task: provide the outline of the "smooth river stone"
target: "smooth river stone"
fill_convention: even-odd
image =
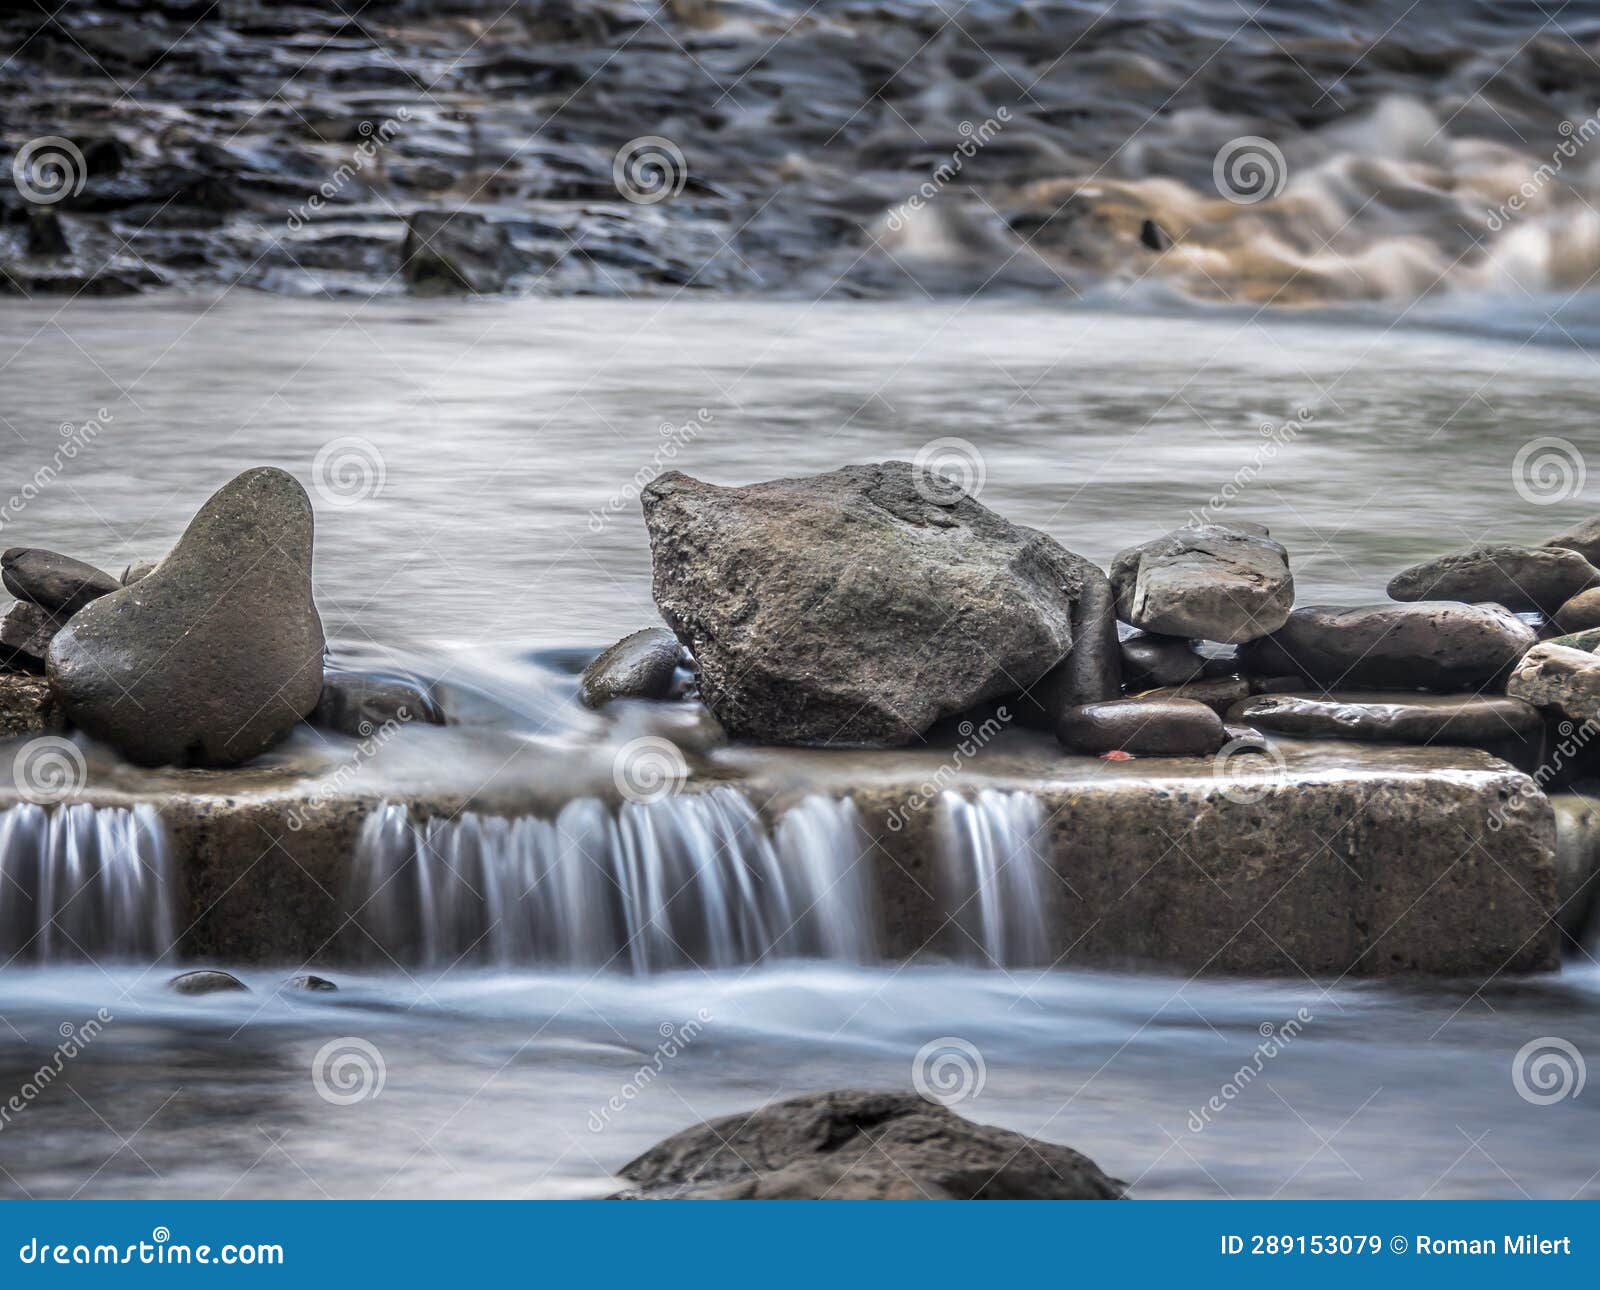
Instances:
[[[1120,642],[1123,678],[1131,689],[1179,685],[1206,677],[1219,677],[1231,674],[1237,668],[1233,657],[1215,657],[1204,654],[1193,640],[1140,631]]]
[[[48,674],[72,722],[140,765],[216,766],[238,764],[272,747],[315,708],[323,687],[324,636],[311,591],[313,521],[310,503],[299,483],[281,470],[257,467],[233,479],[204,504],[174,548],[151,574],[87,605],[57,634],[49,650]]]
[[[1420,689],[1450,693],[1478,689],[1510,669],[1538,641],[1534,629],[1508,612],[1451,601],[1427,601],[1411,604],[1386,603],[1354,607],[1306,606],[1295,610],[1281,630],[1241,648],[1240,662],[1252,676],[1273,677],[1294,673],[1323,688]]]
[[[1388,584],[1387,593],[1397,601],[1456,600],[1474,603],[1492,601],[1514,611],[1553,613],[1578,592],[1600,585],[1600,571],[1579,553],[1561,548],[1508,545],[1478,547],[1438,557],[1397,573]]]
[[[1560,634],[1570,634],[1600,627],[1600,588],[1593,588],[1577,594],[1563,604],[1552,617],[1551,625]]]
[[[1600,657],[1595,653],[1600,647],[1600,629],[1555,638],[1537,645],[1526,653],[1508,679],[1507,693],[1538,706],[1555,708],[1574,720],[1587,721],[1600,715]]]
[[[883,746],[913,742],[939,719],[1034,686],[1059,666],[1074,646],[1074,610],[1100,573],[1039,531],[1012,524],[944,480],[905,462],[884,462],[741,487],[720,487],[669,471],[643,489],[641,500],[652,551],[654,596],[664,619],[697,660],[702,698],[731,736],[763,742]]]
[[[673,632],[661,626],[637,631],[619,640],[600,654],[584,669],[579,682],[579,699],[586,707],[599,708],[616,699],[625,698],[664,700],[672,696],[678,669],[683,659],[683,649]]]
[[[1077,706],[1063,713],[1057,726],[1058,740],[1070,751],[1095,755],[1120,750],[1137,755],[1172,756],[1214,754],[1227,740],[1220,715],[1204,703],[1188,698],[1130,698]]]
[[[1179,685],[1150,688],[1133,696],[1146,702],[1170,699],[1185,699],[1199,701],[1224,716],[1232,707],[1252,693],[1250,683],[1242,677],[1227,677],[1204,678]]]
[[[1472,747],[1492,753],[1526,770],[1538,765],[1543,744],[1544,721],[1537,708],[1519,699],[1496,695],[1429,695],[1401,692],[1337,691],[1256,696],[1239,702],[1228,711],[1227,718],[1268,732],[1312,738],[1332,738],[1373,742]]]
[[[1206,524],[1179,529],[1151,542],[1122,551],[1114,558],[1110,573],[1121,621],[1164,635],[1238,643],[1261,637],[1282,625],[1293,606],[1294,586],[1285,547],[1262,534],[1226,525]]]
[[[66,619],[93,600],[118,589],[118,580],[89,564],[58,553],[38,548],[13,547],[0,554],[0,577],[7,589],[20,599],[41,607],[60,619]]]

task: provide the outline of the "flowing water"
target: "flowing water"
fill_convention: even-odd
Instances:
[[[1082,1148],[1144,1195],[1594,1195],[1594,1095],[1529,1100],[1519,1053],[1551,1038],[1600,1054],[1600,985],[1582,959],[1544,980],[1445,983],[1197,980],[1036,969],[1026,801],[949,788],[943,865],[969,941],[963,965],[871,966],[876,912],[850,880],[859,826],[792,761],[788,813],[759,830],[733,795],[670,808],[601,806],[590,772],[609,778],[612,744],[650,731],[578,709],[573,674],[593,648],[653,620],[637,485],[667,467],[730,483],[897,455],[955,438],[983,501],[1100,562],[1203,508],[1267,523],[1292,552],[1301,601],[1375,599],[1396,567],[1479,538],[1540,539],[1599,509],[1578,454],[1565,476],[1533,471],[1525,446],[1555,439],[1581,450],[1600,409],[1580,302],[1554,317],[1529,301],[1378,317],[1104,311],[1027,305],[539,302],[330,304],[234,295],[132,302],[10,303],[0,313],[5,425],[19,482],[0,506],[4,542],[55,547],[113,568],[163,552],[208,493],[241,467],[278,463],[305,481],[317,510],[316,593],[342,663],[406,660],[437,678],[464,726],[398,738],[365,785],[400,798],[444,776],[485,780],[508,762],[556,805],[433,821],[391,807],[372,818],[356,877],[371,931],[394,955],[357,971],[319,963],[245,972],[250,996],[180,999],[160,988],[171,966],[147,966],[164,939],[151,885],[163,853],[133,817],[20,808],[4,816],[0,937],[20,948],[61,882],[94,869],[110,903],[83,905],[71,939],[102,947],[84,964],[54,935],[0,972],[0,1090],[31,1090],[0,1116],[0,1190],[35,1195],[580,1195],[607,1191],[623,1161],[676,1128],[810,1088],[914,1084],[923,1048],[958,1039],[982,1054],[984,1083],[958,1110]],[[342,743],[302,735],[258,773],[290,774],[298,758],[346,756]],[[338,994],[279,993],[292,968],[335,976]],[[374,1078],[357,1097],[329,1074],[343,1051]],[[722,840],[748,867],[706,864]],[[1265,1034],[1296,1032],[1262,1058]]]

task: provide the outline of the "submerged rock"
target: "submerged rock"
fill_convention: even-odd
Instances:
[[[332,980],[312,974],[305,974],[296,976],[284,982],[280,989],[289,991],[321,993],[338,991],[338,987]]]
[[[45,549],[13,547],[0,554],[0,577],[6,587],[19,599],[41,607],[60,619],[67,619],[89,602],[118,589],[118,581],[106,573],[84,562]]]
[[[1253,676],[1276,677],[1295,674],[1326,688],[1340,687],[1422,689],[1448,693],[1479,688],[1507,671],[1537,640],[1533,629],[1508,612],[1450,601],[1426,601],[1413,604],[1379,604],[1353,607],[1311,606],[1296,609],[1281,629],[1240,649],[1240,662]]]
[[[1064,712],[1057,727],[1058,740],[1069,750],[1090,754],[1119,751],[1145,755],[1198,755],[1214,753],[1227,741],[1221,717],[1208,705],[1191,698],[1129,698],[1079,706]]]
[[[64,624],[49,612],[29,602],[20,600],[13,603],[0,620],[0,663],[7,667],[32,672],[43,672],[51,643]]]
[[[1508,544],[1478,547],[1438,557],[1397,573],[1387,586],[1388,595],[1399,601],[1458,600],[1473,603],[1493,601],[1513,611],[1553,613],[1578,592],[1600,585],[1600,570],[1575,551],[1549,547],[1528,547]]]
[[[621,1175],[636,1185],[635,1198],[748,1199],[1121,1199],[1124,1189],[1086,1157],[1072,1149],[970,1121],[910,1093],[837,1091],[799,1097],[746,1113],[716,1119],[674,1135],[622,1167]]]
[[[652,548],[654,597],[665,619],[696,659],[703,699],[732,736],[780,743],[894,745],[912,741],[939,719],[1032,686],[1058,667],[1074,644],[1073,612],[1100,575],[1094,567],[1035,530],[1012,524],[937,477],[904,462],[886,462],[741,487],[719,487],[670,471],[643,489],[642,503]]]
[[[140,764],[224,766],[238,764],[270,747],[315,708],[323,687],[324,634],[311,595],[313,520],[309,501],[299,483],[281,470],[257,467],[235,478],[207,501],[161,566],[140,581],[94,601],[71,620],[51,644],[47,670],[72,722]]]
[[[366,738],[390,722],[446,725],[442,710],[425,688],[406,679],[365,672],[329,672],[325,673],[320,696],[309,718],[313,725],[355,738]]]
[[[39,676],[16,673],[0,673],[0,737],[8,738],[62,730],[66,724],[64,714],[48,682]]]
[[[586,706],[597,709],[616,698],[663,700],[672,696],[684,650],[674,634],[665,628],[655,627],[635,632],[613,644],[599,655],[584,669],[579,682],[579,699]]]
[[[1238,643],[1261,637],[1282,625],[1293,606],[1294,586],[1284,546],[1246,527],[1206,524],[1182,528],[1154,541],[1120,552],[1113,560],[1110,577],[1115,591],[1119,618],[1135,626],[1166,635]]]
[[[176,975],[168,981],[167,988],[177,993],[187,995],[203,995],[230,992],[249,992],[249,987],[229,972],[218,970],[195,970]]]

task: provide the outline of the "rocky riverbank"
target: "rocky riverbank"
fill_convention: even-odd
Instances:
[[[1445,22],[1400,0],[1332,11],[1318,4],[1276,4],[1247,14],[1207,4],[972,3],[954,11],[918,2],[805,4],[717,0],[498,3],[491,0],[369,0],[336,7],[229,0],[92,1],[61,6],[18,2],[0,8],[5,149],[17,181],[0,191],[0,289],[30,295],[243,285],[283,293],[604,294],[750,291],[819,297],[1027,289],[1074,298],[1106,285],[1164,284],[1192,298],[1281,304],[1408,299],[1454,287],[1578,290],[1600,266],[1589,226],[1594,173],[1578,155],[1594,134],[1592,27],[1511,6],[1480,6]]]

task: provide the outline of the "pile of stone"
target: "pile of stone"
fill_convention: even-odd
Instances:
[[[356,735],[399,711],[428,722],[442,719],[430,698],[413,686],[349,673],[324,673],[325,640],[310,586],[314,520],[309,500],[298,482],[281,470],[260,467],[239,475],[209,499],[160,563],[133,565],[118,578],[72,557],[37,548],[13,548],[0,555],[0,579],[17,600],[0,619],[0,722],[8,736],[75,728],[105,742],[137,765],[235,766],[278,744],[296,724],[315,715],[329,728]]]
[[[1478,747],[1530,770],[1540,761],[1552,720],[1600,715],[1600,603],[1600,520],[1539,546],[1494,545],[1442,556],[1396,574],[1384,602],[1352,606],[1296,605],[1289,553],[1263,526],[1241,521],[1192,523],[1115,555],[1108,574],[1042,533],[1007,522],[961,490],[909,463],[891,461],[741,487],[719,487],[671,472],[644,489],[642,503],[652,548],[655,598],[669,629],[639,632],[597,659],[583,679],[585,702],[696,692],[733,737],[781,744],[898,746],[935,738],[940,724],[997,705],[1030,725],[1053,729],[1068,752],[1104,756],[1201,756],[1261,735]]]

